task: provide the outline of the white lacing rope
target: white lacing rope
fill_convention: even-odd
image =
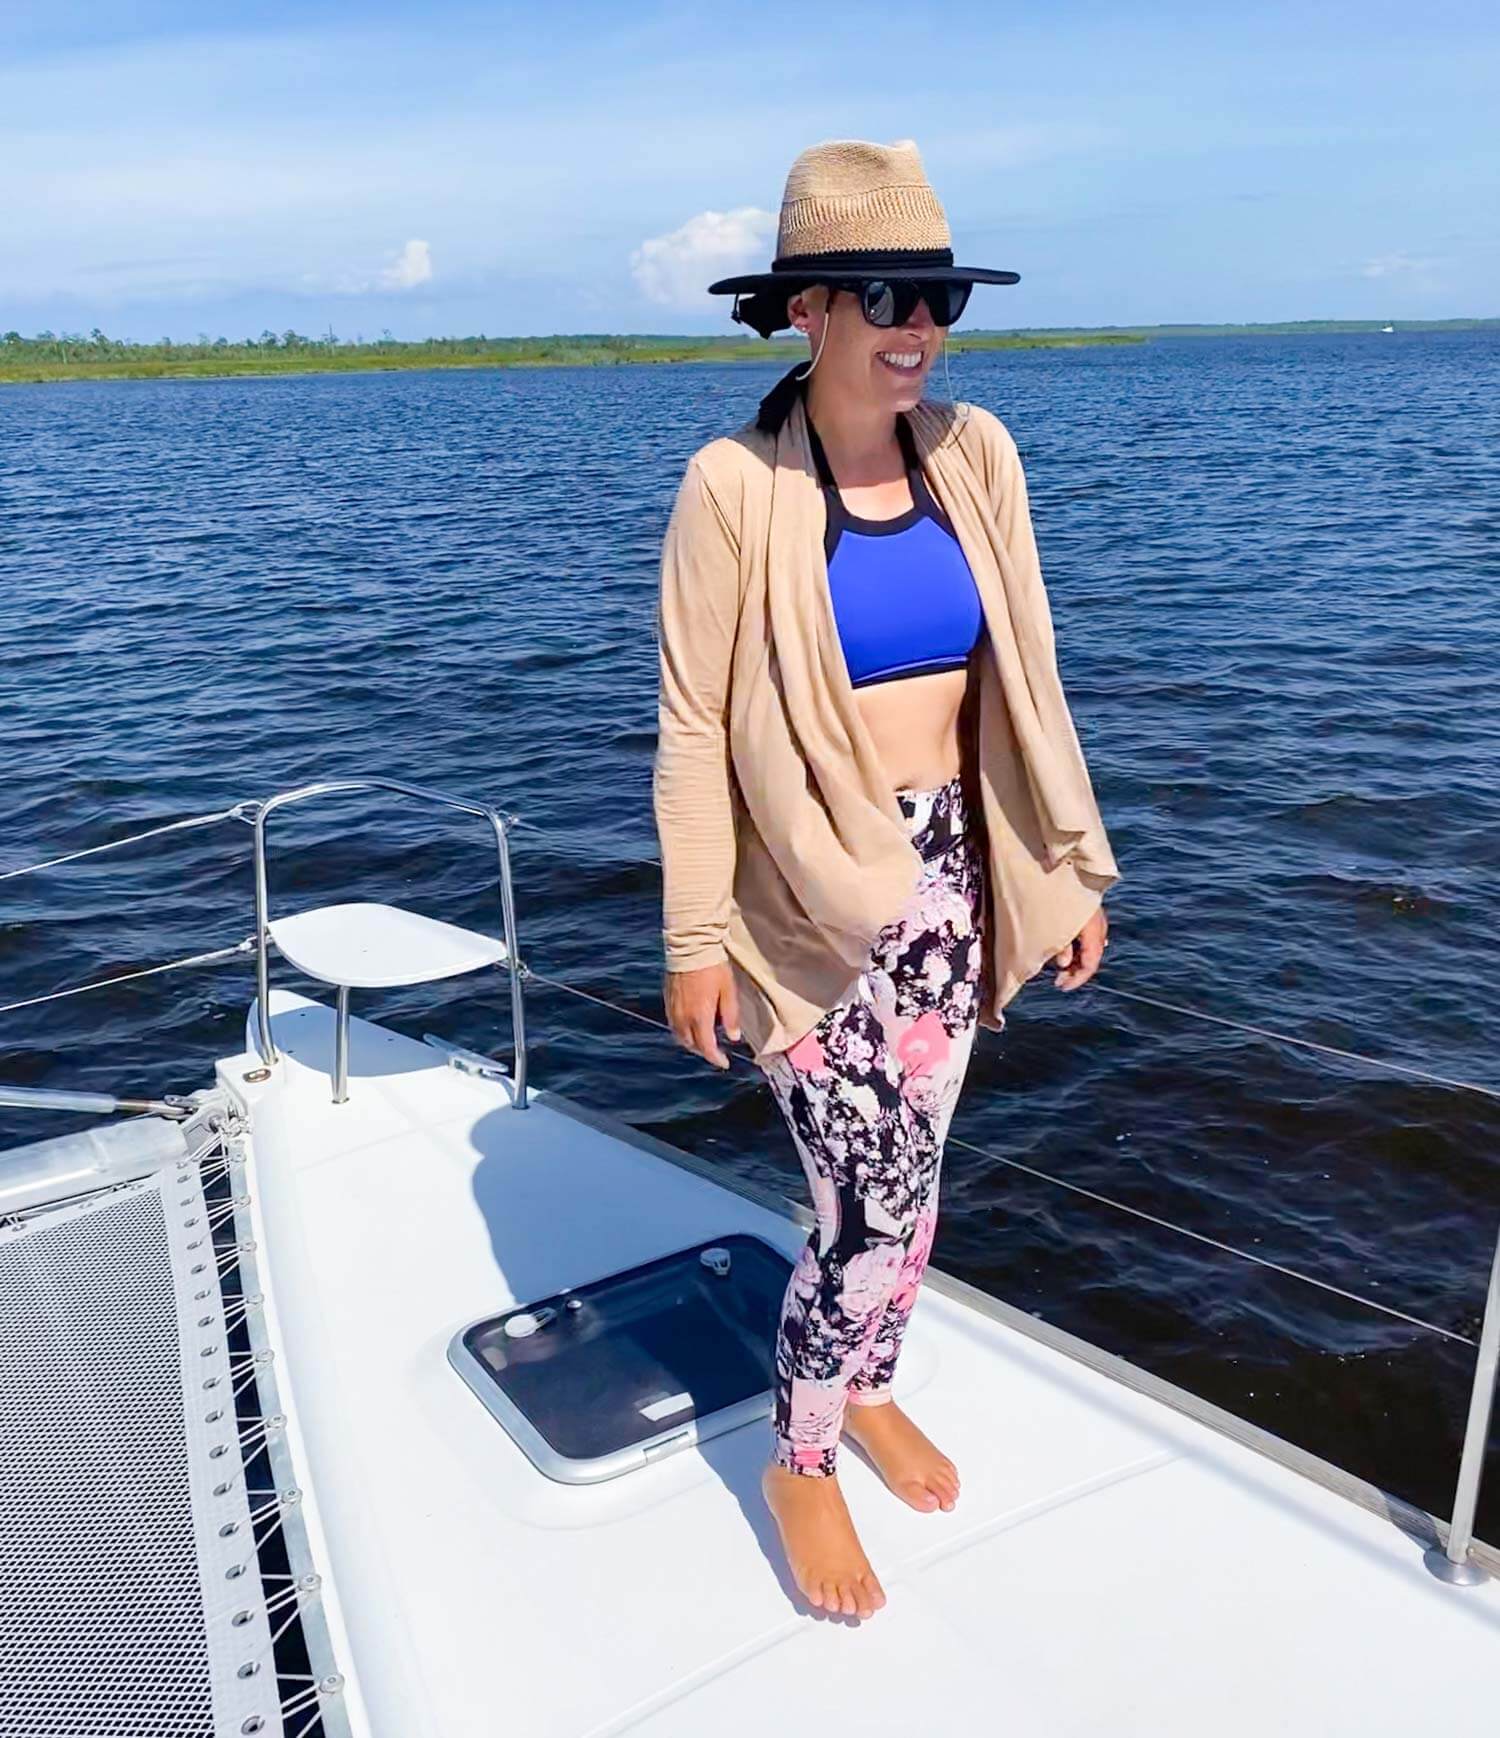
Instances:
[[[321,1577],[314,1571],[310,1575],[278,1577],[286,1582],[277,1592],[268,1591],[264,1574],[259,1600],[251,1603],[232,1596],[207,1617],[213,1627],[258,1604],[268,1630],[266,1639],[255,1649],[241,1649],[240,1669],[269,1664],[281,1719],[311,1711],[298,1732],[301,1738],[320,1725],[323,1705],[344,1686],[340,1675],[324,1679],[278,1669],[275,1644],[320,1599]],[[254,1562],[258,1574],[261,1552],[285,1527],[288,1511],[302,1501],[300,1489],[250,1486],[246,1483],[248,1554],[238,1561],[242,1572]],[[269,1449],[270,1440],[286,1428],[284,1414],[264,1415],[257,1396],[251,1420],[236,1426],[233,1440],[239,1463],[232,1468],[233,1477],[247,1478],[249,1466]],[[220,1251],[214,1235],[224,1221],[223,1208],[248,1206],[249,1197],[235,1193],[235,1181],[229,1181],[230,1195],[207,1211],[210,1247],[215,1249],[221,1280],[253,1243],[230,1242]],[[256,1371],[275,1360],[269,1351],[230,1360],[231,1402],[237,1401]],[[230,1160],[228,1141],[221,1132],[178,1165],[197,1164],[201,1184],[216,1152]],[[227,1334],[244,1321],[252,1306],[259,1307],[259,1294],[245,1295],[242,1290],[235,1306],[224,1299],[222,1327]],[[238,1383],[233,1379],[240,1368],[246,1373]]]

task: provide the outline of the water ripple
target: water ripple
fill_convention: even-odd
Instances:
[[[11,387],[0,395],[0,707],[7,751],[3,867],[314,778],[380,773],[499,802],[551,830],[514,841],[525,951],[542,971],[659,1015],[658,894],[649,792],[655,720],[654,563],[681,465],[694,446],[744,420],[773,375],[760,367],[708,366]],[[1500,572],[1500,342],[1488,332],[1157,341],[1140,347],[955,356],[954,387],[1004,417],[1024,456],[1065,681],[1125,879],[1111,900],[1110,983],[1459,1077],[1497,1079],[1495,887],[1500,864],[1500,629],[1493,605]],[[1483,1101],[1093,993],[1057,996],[1043,978],[1014,1003],[1004,1040],[983,1039],[954,1128],[964,1139],[1465,1332],[1472,1329],[1500,1208],[1498,1117]],[[1461,1425],[1466,1359],[1415,1330],[1079,1200],[956,1146],[946,1161],[941,1263],[1446,1513]],[[1,1001],[236,941],[253,926],[248,829],[233,823],[0,886]],[[796,1194],[802,1177],[773,1106],[748,1067],[722,1077],[637,1022],[534,988],[535,1078]],[[156,1092],[194,1090],[238,1043],[253,974],[242,961],[8,1017],[8,1079]],[[324,897],[391,898],[482,925],[496,918],[482,827],[343,797],[272,822],[276,909]],[[476,979],[363,997],[362,1009],[405,1029],[505,1049],[505,985]],[[36,1138],[38,1120],[5,1114],[0,1140]],[[1500,1477],[1490,1476],[1486,1536],[1500,1537]]]

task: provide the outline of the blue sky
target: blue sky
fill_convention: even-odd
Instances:
[[[1206,321],[1500,315],[1500,6],[1472,5],[1008,5],[742,5],[400,4],[330,0],[243,7],[164,0],[5,0],[0,82],[0,157],[9,169],[0,238],[0,329],[104,330],[133,338],[255,335],[265,328],[352,335],[730,330],[726,302],[700,293],[708,278],[769,259],[785,170],[800,148],[826,138],[915,139],[949,217],[960,262],[1017,269],[1018,286],[977,290],[968,323],[1007,327]]]

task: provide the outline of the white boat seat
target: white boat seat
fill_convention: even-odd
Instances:
[[[385,988],[429,982],[500,964],[508,958],[504,941],[404,909],[375,902],[353,902],[311,909],[267,923],[267,934],[283,957],[305,975],[337,987],[333,1103],[348,1101],[349,995],[351,988]]]
[[[331,985],[366,988],[385,988],[433,981],[500,963],[507,957],[504,941],[400,908],[379,903],[357,902],[314,908],[269,923],[270,938],[287,961],[306,975]]]

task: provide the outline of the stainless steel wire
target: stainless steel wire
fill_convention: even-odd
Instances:
[[[0,1006],[0,1015],[22,1009],[186,967],[215,963],[252,952],[256,946],[254,936],[231,946],[167,962],[148,968],[100,980],[95,980]]]
[[[1259,1036],[1360,1062],[1371,1066],[1405,1074],[1447,1088],[1475,1093],[1493,1099],[1500,1099],[1500,1089],[1477,1083],[1436,1074],[1430,1070],[1283,1033],[1253,1023],[1240,1021],[1096,981],[1092,987],[1105,993],[1144,1003],[1198,1019],[1230,1027]]]
[[[954,1144],[990,1160],[1244,1260],[1471,1348],[1478,1343],[1471,1337],[1210,1236],[949,1134]],[[1304,1038],[1095,980],[1092,987],[1105,993],[1281,1043],[1316,1051],[1448,1088],[1500,1100],[1500,1089],[1435,1073],[1427,1069]],[[215,963],[254,951],[256,938],[250,937],[233,946],[0,1006],[1,1014],[184,967]],[[98,847],[1,873],[1,879],[53,866],[167,832],[232,818],[253,822],[259,803],[240,803],[231,808],[169,824]],[[524,976],[672,1035],[666,1022],[539,971],[522,960],[517,967]],[[540,833],[562,836],[562,831],[507,812],[506,823]],[[731,1061],[744,1060],[726,1041],[723,1046]],[[634,856],[631,860],[660,865],[659,858]]]
[[[1477,1341],[1473,1338],[1362,1295],[1176,1223],[1072,1182],[961,1139],[949,1132],[948,1139],[952,1144],[1114,1209],[1304,1283],[1366,1306],[1455,1342],[1475,1348]]]
[[[958,1137],[949,1130],[948,1141],[975,1154],[1111,1208],[1321,1290],[1465,1346],[1476,1347],[1478,1342],[1472,1337],[1270,1259],[1169,1220]],[[671,1028],[663,1022],[561,980],[539,973],[529,966],[525,968],[526,976],[669,1033]],[[724,1041],[721,1045],[732,1062],[749,1060]]]
[[[252,825],[260,804],[248,801],[235,804],[228,808],[167,823],[99,845],[82,849],[51,859],[0,871],[0,881],[52,868],[90,856],[117,849],[170,832],[195,828],[229,819],[237,819]]]
[[[1089,985],[1093,989],[1172,1011],[1179,1014],[1236,1029],[1256,1036],[1337,1056],[1419,1079],[1451,1089],[1473,1092],[1491,1099],[1500,1099],[1500,1088],[1441,1075],[1424,1068],[1322,1043],[1260,1025],[1210,1013],[1205,1010],[1123,989],[1101,982],[1096,975]],[[533,831],[565,837],[563,830],[511,815],[506,818],[512,823]],[[631,860],[662,867],[658,857],[632,855]]]
[[[548,976],[527,965],[525,969],[525,977],[544,983],[632,1018],[672,1035],[670,1025],[633,1009],[627,1008],[560,980]]]

